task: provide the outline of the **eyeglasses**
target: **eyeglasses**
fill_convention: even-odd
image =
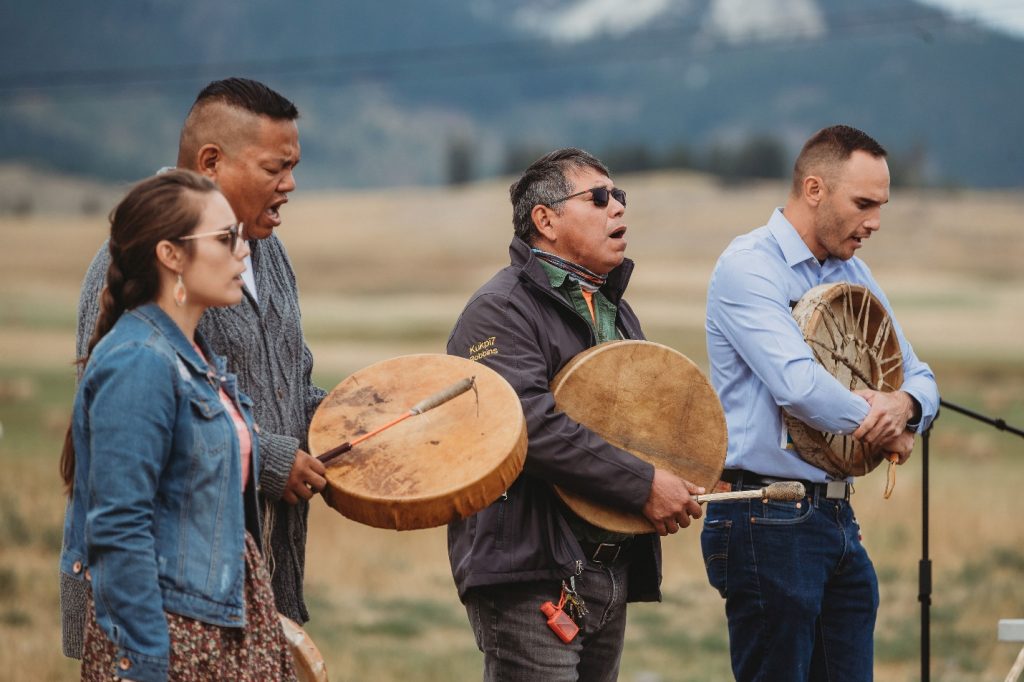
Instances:
[[[591,193],[594,205],[602,208],[608,206],[610,196],[624,206],[626,205],[626,194],[624,190],[617,188],[594,187],[552,201],[546,204],[550,206],[587,193]]]
[[[176,238],[175,241],[179,241],[192,240],[204,237],[213,236],[217,236],[222,237],[218,240],[228,244],[231,253],[234,253],[237,247],[242,228],[242,223],[236,223],[225,228],[218,230],[193,234]]]

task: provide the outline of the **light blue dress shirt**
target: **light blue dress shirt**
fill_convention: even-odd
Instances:
[[[723,403],[728,427],[727,469],[743,469],[767,476],[823,482],[829,479],[824,471],[802,460],[790,442],[783,418],[783,409],[821,431],[844,434],[852,433],[869,413],[869,404],[837,381],[816,360],[793,317],[791,307],[811,288],[823,283],[848,282],[867,286],[887,309],[899,341],[904,363],[904,382],[901,388],[920,402],[922,416],[917,430],[927,429],[938,410],[939,398],[934,376],[928,365],[918,359],[895,319],[890,304],[865,263],[857,257],[844,261],[831,257],[821,265],[780,209],[775,210],[767,224],[735,239],[718,259],[709,284],[706,318],[706,331],[712,383]]]

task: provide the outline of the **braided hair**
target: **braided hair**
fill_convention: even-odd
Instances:
[[[100,310],[96,326],[87,347],[86,355],[76,361],[84,367],[98,342],[110,331],[124,312],[155,300],[160,292],[160,272],[156,262],[156,248],[159,241],[176,239],[190,234],[199,222],[202,209],[201,196],[217,191],[216,185],[208,178],[188,170],[175,170],[151,177],[135,185],[110,215],[111,228],[109,246],[111,260],[100,299]],[[60,463],[60,471],[67,493],[72,494],[75,469],[75,457],[71,427],[69,423]],[[195,247],[188,241],[182,244],[188,253]]]

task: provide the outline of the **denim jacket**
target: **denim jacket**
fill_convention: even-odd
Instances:
[[[90,579],[98,624],[117,648],[117,669],[110,672],[142,682],[167,679],[169,644],[165,610],[218,626],[244,627],[244,535],[246,520],[242,490],[239,444],[232,418],[219,399],[218,385],[232,398],[252,431],[251,401],[237,390],[235,376],[226,372],[224,359],[209,352],[200,338],[209,366],[173,321],[154,303],[125,312],[94,350],[79,385],[71,420],[76,459],[74,490],[66,511],[60,569],[73,579]],[[258,480],[257,438],[253,438],[251,481]]]

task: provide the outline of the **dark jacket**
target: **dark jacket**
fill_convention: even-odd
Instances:
[[[525,242],[515,237],[510,247],[511,262],[472,296],[452,331],[447,348],[449,354],[476,359],[501,374],[520,395],[528,429],[528,447],[524,470],[504,496],[474,516],[448,524],[449,556],[460,599],[473,587],[536,580],[556,580],[580,573],[586,559],[563,515],[568,513],[551,487],[554,483],[598,500],[639,512],[649,497],[654,467],[609,443],[556,409],[549,382],[569,360],[596,343],[591,327],[550,284],[547,275]],[[636,536],[628,590],[628,601],[660,601],[661,559],[660,540],[656,534]],[[644,339],[636,314],[622,298],[633,264],[627,260],[612,272],[601,292],[618,307],[616,327],[626,339]]]

